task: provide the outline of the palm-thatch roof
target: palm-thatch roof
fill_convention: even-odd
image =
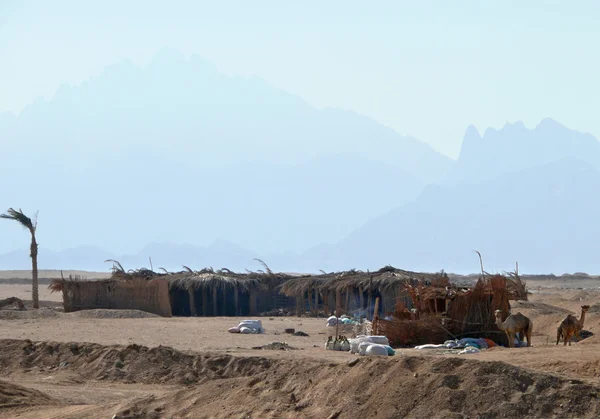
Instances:
[[[321,291],[343,291],[347,289],[362,289],[366,291],[395,291],[408,285],[430,285],[443,287],[449,285],[449,281],[447,276],[443,271],[439,273],[423,273],[413,272],[395,268],[391,266],[386,266],[375,272],[352,270],[336,273],[323,273],[322,275],[306,276],[290,279],[281,285],[281,292],[288,296],[293,296],[302,294],[306,291],[312,289],[317,289]]]
[[[295,277],[288,274],[272,272],[265,264],[266,271],[248,271],[245,273],[238,273],[225,268],[217,270],[210,268],[195,271],[186,266],[183,266],[184,270],[177,272],[168,272],[163,269],[163,272],[157,272],[144,268],[133,270],[125,271],[121,265],[113,260],[113,273],[110,279],[125,280],[137,278],[142,278],[147,280],[159,278],[163,278],[169,281],[169,288],[174,289],[190,290],[211,289],[215,288],[228,290],[237,289],[244,292],[274,288],[280,285],[284,282]]]

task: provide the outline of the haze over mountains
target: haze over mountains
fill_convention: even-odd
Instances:
[[[349,111],[315,109],[296,96],[274,88],[258,78],[227,77],[199,57],[187,59],[173,50],[162,50],[145,70],[125,62],[110,67],[101,75],[75,87],[62,87],[51,101],[32,104],[18,116],[0,114],[0,139],[4,149],[0,175],[11,180],[2,184],[3,205],[23,208],[27,212],[40,209],[40,268],[109,269],[104,259],[117,258],[128,268],[147,266],[150,255],[156,268],[202,267],[257,268],[251,258],[262,257],[274,270],[305,271],[348,269],[375,269],[386,263],[409,269],[470,272],[478,268],[473,249],[482,251],[489,269],[511,269],[517,259],[526,272],[600,271],[594,245],[599,233],[594,210],[600,202],[600,144],[592,135],[575,132],[548,118],[531,130],[517,122],[499,130],[489,129],[481,136],[474,127],[468,127],[459,159],[455,162],[414,138],[400,134],[372,120]],[[1,223],[0,269],[27,269],[29,265],[25,233],[5,222]]]

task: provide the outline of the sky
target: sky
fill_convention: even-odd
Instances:
[[[600,85],[597,81],[600,52],[596,45],[600,39],[600,3],[596,1],[470,1],[326,1],[226,1],[57,1],[0,0],[0,111],[18,112],[39,98],[50,99],[62,83],[78,84],[102,72],[105,67],[127,58],[140,66],[148,63],[155,52],[165,46],[177,48],[187,55],[199,54],[225,73],[261,77],[272,85],[298,95],[317,108],[332,107],[353,110],[430,144],[434,149],[456,158],[467,126],[473,123],[480,131],[521,120],[530,128],[549,116],[574,129],[600,136],[600,121],[596,114],[600,106]]]

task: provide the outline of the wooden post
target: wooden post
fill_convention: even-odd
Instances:
[[[342,304],[341,291],[338,289],[336,289],[335,305],[335,309],[336,311],[335,315],[339,317],[341,314],[342,308]]]
[[[363,292],[364,294],[364,290],[361,286],[359,289],[360,311],[362,311],[364,308],[364,297]]]
[[[207,309],[208,311],[208,296],[207,291],[205,287],[202,287],[202,310],[203,316],[207,316],[208,314]]]
[[[227,316],[227,292],[226,288],[223,288],[223,301],[222,314],[223,316]]]
[[[237,285],[235,286],[234,287],[234,298],[235,312],[235,316],[240,316],[239,301],[239,297]]]
[[[194,289],[192,286],[188,286],[188,290],[190,309],[190,316],[197,316],[197,313],[195,301]]]
[[[378,330],[377,329],[379,317],[378,318],[379,302],[379,297],[376,297],[375,302],[373,320],[373,331],[374,335],[377,335],[378,334]]]
[[[298,295],[296,295],[296,316],[299,317],[300,317],[302,313],[301,309],[302,311],[301,303],[302,305],[302,297],[301,297]]]
[[[327,317],[329,314],[329,300],[330,294],[329,290],[324,290],[323,293],[323,301],[324,315]]]
[[[218,316],[218,305],[217,296],[218,298],[217,291],[217,286],[213,286],[213,316]]]
[[[349,313],[350,301],[350,293],[349,288],[346,288],[346,296],[345,311],[347,315]]]
[[[315,288],[314,290],[315,296],[315,301],[314,305],[315,309],[315,317],[318,317],[318,313],[319,305],[318,301],[319,299],[319,293],[318,289]]]
[[[313,310],[312,303],[312,290],[310,287],[307,291],[308,304],[309,308],[309,316],[312,315]]]
[[[371,289],[369,289],[368,294],[368,301],[367,314],[367,318],[369,318],[371,310],[372,304],[372,294]],[[371,316],[371,320],[373,319]]]

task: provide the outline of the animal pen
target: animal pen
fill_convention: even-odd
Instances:
[[[516,275],[512,277],[494,275],[481,277],[472,289],[460,289],[454,286],[439,287],[440,284],[425,286],[421,284],[414,286],[408,284],[403,292],[409,295],[414,310],[408,311],[403,297],[398,299],[395,312],[391,318],[383,319],[377,316],[373,322],[374,333],[386,335],[391,343],[399,345],[416,345],[430,343],[442,343],[446,340],[466,337],[489,338],[499,344],[506,345],[508,341],[505,333],[500,331],[496,326],[495,311],[501,309],[503,322],[510,313],[510,300],[527,300],[527,293],[524,282]]]
[[[280,294],[277,289],[282,283],[293,277],[286,274],[268,272],[250,272],[243,274],[224,269],[216,271],[212,269],[204,269],[200,271],[194,271],[189,268],[182,272],[170,273],[159,273],[146,269],[125,272],[120,265],[114,265],[112,279],[124,281],[135,280],[148,281],[158,279],[165,280],[168,284],[168,291],[172,315],[177,316],[240,316],[257,315],[261,313],[277,309],[288,309],[296,301]]]

